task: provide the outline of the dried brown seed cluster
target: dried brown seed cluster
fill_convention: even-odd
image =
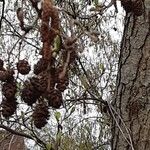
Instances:
[[[23,87],[21,91],[21,98],[27,105],[35,107],[35,109],[32,116],[36,127],[40,128],[44,127],[47,122],[49,115],[48,108],[51,107],[55,109],[60,108],[63,103],[63,99],[62,94],[67,87],[69,83],[69,79],[68,72],[70,66],[75,60],[77,56],[75,43],[76,39],[72,38],[68,38],[62,39],[60,31],[60,21],[58,11],[56,7],[53,4],[51,0],[44,0],[41,5],[42,7],[40,11],[37,6],[37,2],[31,0],[32,5],[36,10],[38,14],[39,19],[41,19],[41,26],[40,28],[41,40],[43,44],[41,52],[42,58],[34,66],[34,76],[28,79],[24,82]],[[2,90],[3,96],[4,98],[2,102],[2,113],[4,117],[8,117],[12,115],[15,111],[17,107],[17,104],[15,96],[17,91],[16,81],[14,79],[14,71],[11,69],[3,69],[3,62],[0,58],[0,81],[3,81]],[[17,66],[17,72],[23,75],[27,75],[30,72],[31,68],[28,62],[24,59],[18,61]],[[17,16],[20,23],[21,29],[27,34],[30,30],[27,31],[24,25],[24,21],[23,8],[19,8],[17,11]],[[61,41],[59,46],[59,50],[60,55],[52,56],[53,52],[57,51],[56,46],[59,43],[55,43],[57,38],[55,37],[60,37]]]
[[[57,109],[60,108],[61,104],[62,106],[62,94],[59,90],[55,89],[52,90],[45,93],[45,97],[48,101],[49,106],[53,106],[52,107]]]
[[[32,77],[30,80],[31,84],[35,87],[36,91],[42,93],[40,94],[41,96],[43,92],[46,91],[47,87],[47,78],[45,77],[46,78],[42,77],[38,78],[40,77]]]
[[[47,104],[44,102],[40,102],[42,103],[38,103],[35,107],[35,109],[32,116],[33,117],[34,125],[38,128],[40,129],[45,126],[49,117],[49,113]]]
[[[22,74],[22,75],[26,75],[30,72],[31,68],[28,62],[29,61],[23,60],[19,60],[19,62],[17,64],[17,68],[18,72]]]
[[[52,52],[55,40],[56,35],[59,35],[59,30],[60,23],[57,9],[55,8],[50,0],[45,0],[43,3],[42,7],[41,20],[41,26],[40,30],[41,36],[41,41],[43,42],[43,46],[40,55],[42,55],[42,57],[37,63],[34,67],[34,73],[36,76],[31,78],[30,80],[30,84],[34,87],[35,92],[33,93],[39,93],[38,102],[37,100],[32,103],[32,104],[36,102],[35,112],[34,110],[33,117],[34,123],[37,128],[41,128],[46,124],[48,116],[48,109],[47,107],[50,106],[55,109],[56,109],[60,108],[63,103],[62,93],[67,87],[69,83],[68,69],[70,64],[71,64],[75,61],[76,55],[77,57],[75,50],[75,45],[74,42],[76,41],[71,39],[73,38],[68,38],[68,39],[64,41],[64,47],[60,45],[60,52],[62,48],[64,48],[61,53],[60,60],[59,58],[60,63],[52,56]],[[47,106],[46,107],[45,101],[49,105]],[[43,103],[42,104],[41,99],[43,99]],[[32,94],[29,96],[32,97]],[[30,91],[32,91],[31,88]]]
[[[141,0],[122,0],[121,3],[123,7],[127,13],[132,12],[137,16],[141,16],[143,13],[143,1]]]
[[[21,96],[24,102],[28,104],[30,106],[32,106],[33,102],[34,104],[40,96],[40,94],[36,89],[31,83],[32,82],[26,81],[24,85],[24,88],[22,89]]]
[[[64,92],[64,91],[67,87],[69,84],[69,79],[67,75],[66,74],[63,78],[58,80],[56,87],[59,91]]]
[[[2,82],[2,95],[3,97],[1,105],[2,109],[2,113],[3,117],[7,118],[14,114],[17,108],[17,104],[16,100],[15,95],[17,91],[16,81],[15,80],[13,74],[14,76],[14,70],[12,69],[8,69],[6,71],[3,67],[3,63],[1,63],[2,70],[0,72],[0,79]]]
[[[133,6],[131,7],[133,7],[133,11],[136,16],[141,16],[143,14],[144,10],[143,4],[143,0],[137,0],[133,2]]]
[[[132,7],[131,2],[132,4],[131,0],[122,0],[121,3],[123,7],[127,13],[132,11]]]
[[[15,81],[11,81],[4,83],[2,86],[2,94],[8,99],[14,98],[17,91],[17,89]]]
[[[37,62],[38,63],[34,65],[34,74],[38,75],[38,74],[47,69],[48,63],[48,61],[42,58]]]
[[[14,71],[13,69],[7,69],[9,70],[2,69],[4,70],[0,70],[0,81],[4,82],[9,81],[13,79]]]
[[[7,118],[14,114],[17,108],[17,105],[16,98],[6,99],[4,98],[2,101],[1,106],[2,104],[2,115],[6,118]]]

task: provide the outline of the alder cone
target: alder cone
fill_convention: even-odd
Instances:
[[[41,78],[43,77],[40,78],[36,77],[32,77],[30,80],[31,84],[33,85],[36,90],[42,93],[43,92],[47,89],[47,78]]]
[[[34,123],[34,124],[36,127],[37,128],[41,129],[43,127],[47,124],[47,121],[49,117],[49,114],[48,107],[45,102],[41,103],[40,103],[35,106],[35,109],[32,115]]]
[[[66,83],[63,81],[59,81],[61,82],[57,83],[56,87],[59,91],[64,92],[67,88],[68,82],[66,86]]]
[[[143,1],[141,0],[132,1],[130,0],[122,0],[121,3],[123,7],[127,13],[132,12],[137,16],[141,16],[143,13],[143,9],[144,11],[143,6]]]
[[[0,81],[5,82],[9,77],[7,71],[0,71]]]
[[[55,77],[56,79],[55,74],[53,68],[49,68],[51,69],[49,71],[45,71],[39,74],[38,77],[38,78],[43,81],[40,82],[45,82],[46,85],[47,83],[47,89],[50,88],[48,89],[53,89],[55,85],[56,82]],[[45,93],[45,90],[44,91]]]
[[[133,2],[133,6],[131,7],[133,7],[133,11],[136,16],[141,16],[143,13],[143,4],[142,0],[135,0],[137,1]]]
[[[3,99],[1,104],[2,106],[2,113],[3,117],[7,118],[13,115],[15,112],[17,108],[17,105],[16,98],[12,98],[14,99]]]
[[[13,74],[14,74],[14,70],[13,69],[10,69],[6,70],[1,70],[0,73],[0,81],[4,82],[8,81],[12,81],[14,79]]]
[[[133,6],[132,8],[133,5],[133,1],[132,3],[131,0],[122,0],[121,3],[123,7],[127,13],[132,11],[133,10]]]
[[[37,91],[33,85],[28,81],[26,81],[25,84],[24,88],[22,89],[21,96],[24,102],[28,104],[26,105],[32,106],[32,104],[36,102],[39,97],[40,97],[41,93],[38,92],[40,91]]]
[[[17,89],[16,82],[7,82],[3,84],[2,87],[2,93],[5,97],[9,99],[9,98],[13,98],[15,95],[17,91]]]
[[[45,97],[48,101],[49,106],[51,106],[56,109],[60,108],[60,107],[62,104],[63,103],[62,98],[62,94],[59,90],[55,89],[52,90],[45,93]]]
[[[19,62],[17,64],[17,68],[18,72],[22,74],[22,75],[26,75],[30,72],[31,68],[28,62],[29,61],[23,60],[19,60]]]
[[[38,63],[34,65],[34,74],[38,75],[40,72],[41,74],[41,72],[46,70],[48,65],[48,61],[42,58],[37,62]]]
[[[69,84],[69,80],[68,75],[65,75],[65,77],[61,79],[58,80],[56,87],[59,91],[64,92],[64,91],[67,87]]]

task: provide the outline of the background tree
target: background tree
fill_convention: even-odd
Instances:
[[[1,122],[0,127],[14,134],[21,135],[28,139],[35,141],[37,145],[43,149],[68,149],[109,149],[111,136],[110,127],[110,115],[105,115],[109,112],[108,105],[110,108],[110,113],[112,117],[114,114],[113,108],[110,103],[114,95],[117,69],[117,63],[119,55],[119,44],[121,35],[122,17],[119,12],[120,4],[117,9],[115,1],[79,1],[75,0],[53,1],[44,0],[42,5],[40,1],[30,0],[21,0],[23,1],[13,0],[8,1],[3,0],[1,3],[1,17],[0,21],[1,29],[0,43],[1,55],[1,70],[0,72],[2,84]],[[51,86],[54,79],[51,69],[57,69],[61,65],[64,67],[62,73],[68,73],[69,83],[66,90],[60,94],[57,93],[54,97],[57,103],[50,103],[47,95],[39,95],[39,91],[44,93],[45,89],[41,89],[41,82],[37,85],[40,78],[42,81],[42,85],[44,85],[43,76],[39,74],[40,70],[49,72],[47,81],[51,80]],[[57,89],[61,86],[62,91],[62,79],[61,84],[55,83],[53,89]],[[63,94],[63,101],[59,101],[56,96]],[[37,110],[38,117],[35,119],[36,114],[32,115]],[[39,61],[44,57],[44,63]],[[8,76],[14,78],[8,81]],[[12,95],[14,100],[8,100]],[[73,58],[69,64],[69,57]],[[39,63],[42,69],[36,66]],[[41,111],[41,107],[46,111]],[[50,116],[48,120],[48,111]],[[70,55],[69,49],[72,50]],[[45,126],[46,119],[48,122]],[[4,84],[9,82],[10,84]],[[48,101],[50,106],[48,107]]]

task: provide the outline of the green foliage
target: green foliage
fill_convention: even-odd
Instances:
[[[55,112],[55,117],[58,122],[61,116],[61,113],[59,112]]]
[[[53,57],[57,57],[56,56],[59,52],[61,49],[61,43],[62,45],[61,41],[62,43],[61,38],[59,35],[57,35],[54,40],[54,47],[52,51],[53,53]]]
[[[94,5],[97,6],[98,6],[99,2],[99,0],[94,0]]]
[[[51,150],[52,148],[52,144],[48,143],[46,145],[46,150]]]

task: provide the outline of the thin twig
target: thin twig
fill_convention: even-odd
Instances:
[[[5,4],[5,0],[0,1],[3,2],[2,11],[2,15],[0,19],[0,29],[1,31],[2,21],[4,17],[4,12]]]
[[[30,139],[34,140],[35,139],[31,136],[27,134],[20,132],[14,130],[4,125],[1,125],[0,123],[0,128],[2,128],[11,133],[16,135],[24,137]]]
[[[125,124],[122,118],[121,117],[109,102],[108,101],[108,106],[111,114],[116,123],[116,124],[118,127],[124,138],[130,146],[131,146],[132,150],[135,150],[133,146],[133,142],[132,141],[131,136],[128,129]],[[119,124],[116,117],[115,116],[113,112],[114,111],[116,115],[117,113],[117,115],[123,124],[124,127],[126,131],[129,138],[129,140],[127,139]]]

